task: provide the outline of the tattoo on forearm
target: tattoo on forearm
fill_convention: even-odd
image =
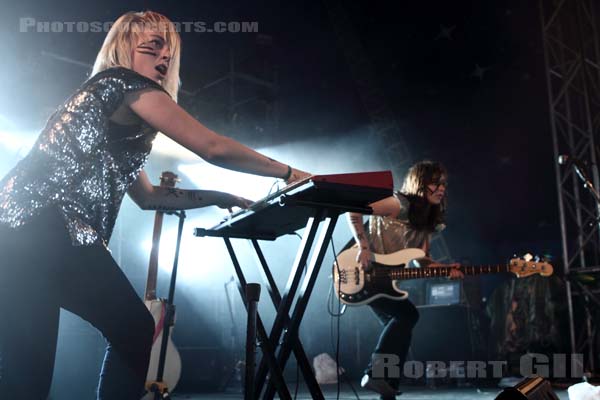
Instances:
[[[166,197],[175,196],[173,197],[179,198],[183,193],[183,191],[178,189],[172,188],[167,188]]]
[[[194,201],[202,201],[203,199],[198,192],[191,190],[186,192],[189,200]]]
[[[189,208],[197,206],[197,202],[203,201],[203,198],[200,193],[202,191],[192,190],[185,190],[174,188],[165,188],[163,194],[164,198],[172,198],[169,200],[165,199],[163,204],[159,198],[154,200],[156,203],[146,205],[146,209],[154,210],[171,211]],[[191,204],[187,202],[193,202]]]
[[[152,204],[148,204],[150,205],[146,205],[145,209],[150,210],[170,211],[174,211],[180,209],[178,208],[164,205]]]

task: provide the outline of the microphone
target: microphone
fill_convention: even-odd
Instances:
[[[564,165],[568,162],[570,157],[569,156],[565,154],[561,154],[560,156],[559,154],[557,161],[559,165]]]
[[[580,163],[580,160],[567,154],[562,154],[558,156],[558,164],[561,165],[566,165],[570,163],[573,164]]]
[[[563,154],[558,156],[558,164],[561,165],[566,165],[571,164],[581,169],[587,167],[587,163],[586,162],[579,159],[566,154]]]

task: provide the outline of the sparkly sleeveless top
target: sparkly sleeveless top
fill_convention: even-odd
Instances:
[[[129,69],[118,67],[100,72],[89,79],[51,116],[30,152],[0,181],[0,223],[16,228],[25,224],[45,208],[56,207],[64,217],[73,245],[90,245],[101,239],[106,245],[110,237],[124,194],[137,177],[147,159],[157,132],[146,124],[124,126],[113,123],[108,119],[122,103],[126,93],[147,89],[164,90],[159,84]]]
[[[387,254],[408,248],[422,248],[433,232],[429,230],[416,229],[409,224],[409,211],[410,203],[407,197],[398,191],[393,194],[400,201],[400,213],[396,218],[377,216],[371,216],[369,220],[369,239],[372,251],[381,254]],[[436,231],[442,230],[444,226],[437,226]]]

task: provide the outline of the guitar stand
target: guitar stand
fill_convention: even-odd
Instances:
[[[170,398],[167,386],[163,382],[157,381],[154,381],[146,383],[147,391],[153,394],[153,400],[158,400],[162,399],[166,400],[170,400]]]
[[[175,312],[174,298],[177,275],[180,248],[184,222],[186,217],[185,211],[164,211],[165,214],[179,216],[179,220],[175,254],[171,276],[168,296],[166,304],[165,318],[158,364],[156,380],[148,382],[146,385],[148,392],[152,393],[153,400],[169,400],[171,399],[167,385],[163,381],[163,377],[166,358],[167,347],[171,328],[174,324]]]
[[[248,305],[247,331],[246,340],[245,377],[244,400],[252,400],[254,397],[254,392],[255,388],[254,384],[255,372],[256,340],[256,331],[257,309],[261,288],[259,284],[254,283],[246,284],[245,292]]]
[[[251,303],[245,292],[247,283],[239,261],[231,243],[232,238],[249,240],[254,248],[264,284],[268,291],[277,313],[271,330],[268,334],[258,312],[256,318],[257,335],[263,356],[252,382],[254,387],[254,395],[245,399],[259,399],[266,384],[263,399],[272,400],[277,392],[281,400],[288,400],[292,397],[283,377],[283,371],[292,351],[313,399],[324,400],[324,396],[320,389],[298,335],[298,331],[336,224],[339,215],[349,210],[349,207],[339,207],[333,204],[317,204],[307,201],[294,201],[293,205],[311,209],[303,234],[302,239],[283,294],[279,291],[260,246],[258,240],[275,240],[279,235],[267,235],[253,232],[237,233],[220,230],[195,228],[195,236],[223,237],[236,274],[237,286],[247,311],[251,311]],[[368,214],[372,210],[362,207],[355,207],[352,211]],[[292,205],[288,200],[286,205]],[[295,298],[296,302],[292,311]]]
[[[244,368],[245,363],[241,358],[241,356],[235,355],[233,357],[232,368],[230,374],[221,387],[221,391],[225,391],[231,387],[232,383],[235,384],[234,390],[242,394],[244,390],[243,385],[243,378],[242,376],[243,372],[239,372]],[[235,353],[238,345],[241,341],[236,332],[236,319],[233,312],[232,299],[233,294],[230,294],[229,285],[236,282],[232,275],[231,278],[223,285],[228,307],[228,311],[231,321],[230,335],[231,341],[231,347],[232,353]]]

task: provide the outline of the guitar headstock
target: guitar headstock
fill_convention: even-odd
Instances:
[[[509,264],[509,268],[510,272],[514,273],[518,278],[526,277],[531,275],[538,274],[542,276],[549,276],[553,274],[553,268],[551,264],[545,261],[540,260],[536,261],[528,257],[524,259],[520,258],[514,258],[510,260]]]
[[[176,186],[176,183],[180,181],[177,175],[174,173],[170,171],[163,171],[160,177],[160,186],[163,187],[168,187],[172,188]]]

